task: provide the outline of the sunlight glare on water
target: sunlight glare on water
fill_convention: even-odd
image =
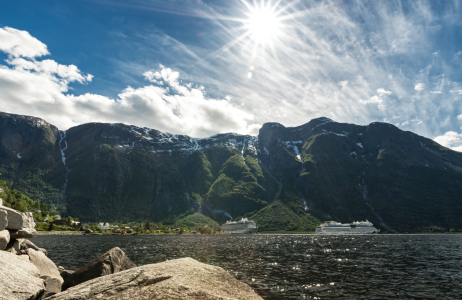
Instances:
[[[47,248],[51,260],[67,269],[75,270],[112,248],[118,246],[138,265],[149,264],[182,257],[191,257],[205,263],[220,266],[237,279],[249,284],[259,295],[266,299],[330,299],[443,298],[458,298],[462,291],[462,235],[413,235],[411,239],[406,235],[379,235],[364,237],[333,236],[317,237],[310,235],[269,235],[260,234],[241,236],[222,235],[184,236],[38,236],[32,240],[37,246]]]

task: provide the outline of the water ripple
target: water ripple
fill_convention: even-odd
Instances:
[[[77,269],[117,245],[138,265],[154,263],[184,257],[191,257],[205,263],[222,267],[233,276],[249,285],[265,299],[402,299],[406,298],[427,299],[459,298],[462,293],[462,235],[399,235],[347,236],[282,235],[233,236],[229,235],[195,236],[38,236],[33,239],[34,244],[47,249],[50,257],[57,264],[69,269]]]

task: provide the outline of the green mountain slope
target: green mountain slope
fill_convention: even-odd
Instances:
[[[16,189],[32,199],[58,209],[65,215],[77,216],[83,221],[149,221],[171,223],[180,218],[197,213],[208,216],[221,224],[232,217],[243,216],[255,219],[260,228],[267,230],[312,230],[322,219],[348,222],[367,219],[388,231],[421,231],[423,227],[435,226],[462,229],[462,154],[443,147],[433,141],[410,132],[402,131],[390,124],[376,122],[365,126],[338,123],[326,118],[315,119],[301,126],[288,128],[276,123],[264,123],[257,138],[230,133],[199,139],[121,124],[86,123],[63,132],[39,118],[0,113],[0,180],[4,180],[9,188]]]

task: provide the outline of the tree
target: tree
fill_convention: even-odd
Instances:
[[[40,204],[40,209],[42,212],[46,212],[48,211],[48,207],[47,204],[41,203]]]
[[[147,230],[150,230],[150,226],[149,221],[147,221],[144,228]]]

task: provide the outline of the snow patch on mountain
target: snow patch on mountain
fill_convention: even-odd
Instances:
[[[348,137],[346,136],[350,133],[349,132],[345,132],[345,130],[342,134],[329,131],[327,131],[323,129],[322,130],[322,131],[329,134],[333,134],[339,136]]]
[[[331,119],[323,117],[324,118],[319,118],[320,122],[321,121],[323,122],[319,124],[312,128],[311,130],[313,130],[318,127],[326,124],[329,123],[334,122]]]
[[[300,139],[299,141],[283,141],[281,142],[287,150],[292,151],[289,149],[293,149],[293,151],[295,154],[295,155],[299,161],[303,161],[301,160],[301,156],[298,147],[294,144],[298,144],[303,143]]]

